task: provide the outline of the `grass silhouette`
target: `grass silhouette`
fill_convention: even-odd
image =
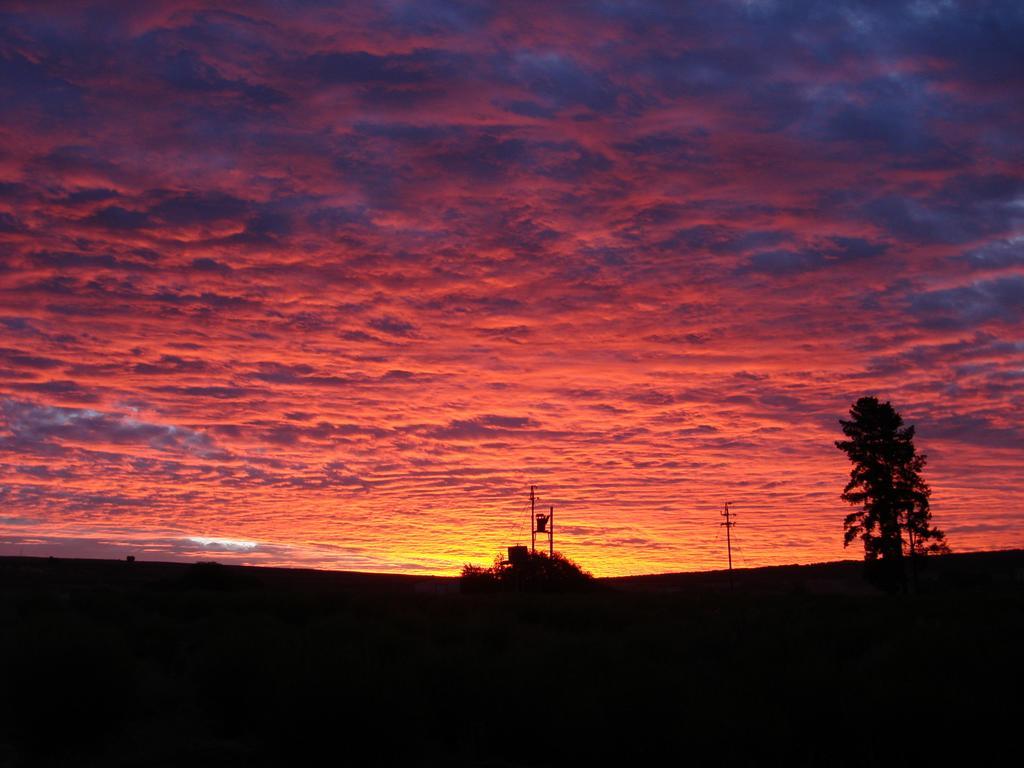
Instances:
[[[9,620],[0,636],[0,765],[254,765],[258,764],[575,765],[600,763],[863,765],[933,761],[966,750],[976,765],[995,762],[1013,747],[1016,713],[995,695],[1024,672],[1018,645],[1024,629],[1024,601],[1019,581],[977,583],[921,597],[750,593],[626,591],[618,587],[577,593],[415,594],[418,578],[135,563],[41,562],[0,560],[0,611]]]

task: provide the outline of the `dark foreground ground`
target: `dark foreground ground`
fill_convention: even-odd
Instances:
[[[683,574],[604,581],[604,591],[585,596],[459,595],[442,579],[248,568],[205,569],[173,564],[0,558],[0,766],[375,765],[774,765],[1019,764],[1024,656],[1024,551],[941,557],[923,574],[919,596],[884,596],[864,587],[854,563],[738,572],[734,592],[722,574]]]

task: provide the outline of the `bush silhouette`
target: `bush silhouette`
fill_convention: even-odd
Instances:
[[[555,551],[551,556],[541,553],[528,553],[523,557],[513,562],[502,560],[499,556],[491,567],[487,568],[468,564],[463,567],[460,584],[462,592],[482,594],[502,592],[557,593],[594,591],[598,586],[593,576],[570,559]]]

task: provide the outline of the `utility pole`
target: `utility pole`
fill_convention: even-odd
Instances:
[[[911,522],[910,513],[908,510],[907,517],[907,528],[909,540],[909,556],[911,576],[911,584],[914,594],[919,594],[919,588],[917,570],[915,556],[915,551],[916,547],[914,537],[914,533]]]
[[[731,552],[731,529],[736,523],[732,518],[732,514],[730,511],[730,504],[733,502],[725,502],[724,510],[721,514],[726,520],[719,525],[726,527],[727,539],[728,565],[730,589],[734,588],[733,577],[732,559]]]
[[[553,506],[549,506],[549,516],[548,523],[550,527],[549,530],[549,558],[553,558],[553,537],[554,533],[553,516]]]
[[[535,510],[535,503],[536,499],[535,492],[535,486],[531,485],[530,490],[531,523],[531,554],[536,554],[536,533]]]

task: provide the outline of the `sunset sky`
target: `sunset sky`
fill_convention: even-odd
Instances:
[[[724,567],[723,502],[734,501],[738,566],[859,558],[863,551],[841,547],[848,459],[833,446],[850,404],[864,394],[889,400],[918,431],[935,518],[954,551],[1024,547],[1024,7],[1019,2],[593,2],[171,3],[4,2],[0,8],[0,554],[234,561],[380,571],[455,573],[465,562],[488,563],[502,547],[528,540],[528,486],[556,509],[556,547],[600,576]]]

